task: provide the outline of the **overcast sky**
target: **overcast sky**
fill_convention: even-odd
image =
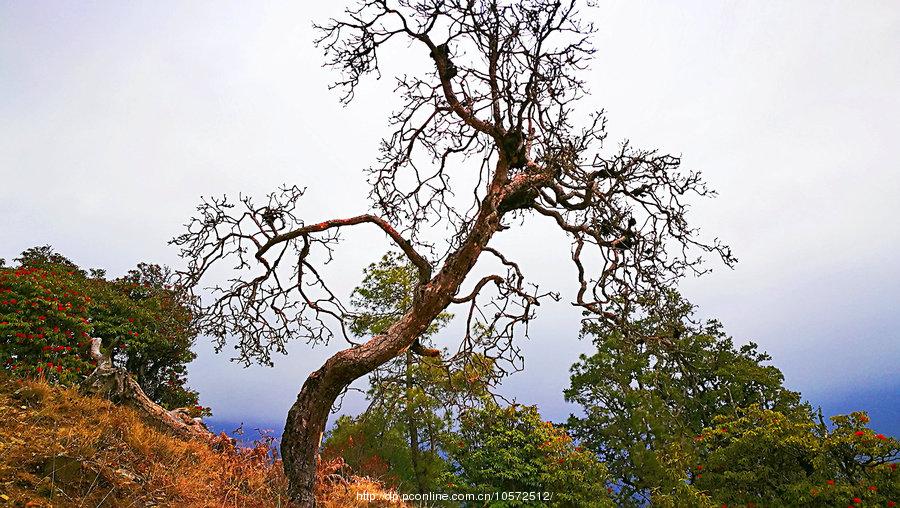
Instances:
[[[589,14],[598,27],[596,67],[586,76],[593,92],[583,106],[608,110],[610,140],[630,139],[635,145],[682,154],[685,167],[701,170],[720,197],[696,203],[691,217],[704,231],[728,241],[741,261],[733,271],[713,263],[714,274],[684,283],[683,290],[705,316],[719,318],[737,341],[754,340],[772,354],[790,386],[830,413],[869,408],[875,427],[900,433],[900,264],[896,253],[900,250],[900,142],[900,5],[896,2],[622,2],[604,2]],[[327,87],[335,75],[321,68],[321,54],[312,45],[311,23],[337,13],[337,8],[305,2],[93,2],[0,1],[0,257],[10,258],[29,246],[51,244],[84,267],[105,267],[115,276],[143,260],[179,266],[175,250],[166,241],[180,232],[202,195],[263,194],[285,183],[308,187],[302,210],[308,222],[368,211],[363,168],[371,163],[394,101],[389,79],[366,81],[354,104],[344,109]],[[341,345],[313,350],[296,343],[274,368],[244,369],[211,352],[208,339],[199,338],[189,380],[221,421],[247,421],[279,428],[304,378]],[[523,403],[538,403],[547,417],[561,420],[573,409],[561,400],[571,363],[590,346],[577,340],[577,313],[566,301],[543,307],[525,347],[526,371],[510,379],[502,390]],[[520,261],[531,279],[570,298],[575,285],[567,241],[534,218],[525,227],[502,234],[495,242]],[[359,280],[361,268],[390,247],[381,235],[364,230],[350,233],[327,276],[347,291]],[[386,60],[388,71],[423,62],[427,55],[412,55],[403,43]],[[345,408],[358,411],[361,402],[350,399]],[[452,327],[442,340],[453,343]]]

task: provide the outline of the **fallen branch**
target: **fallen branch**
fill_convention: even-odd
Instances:
[[[97,367],[86,379],[84,385],[88,392],[101,396],[115,403],[129,406],[135,409],[150,421],[157,424],[181,437],[191,439],[211,440],[216,437],[202,422],[191,417],[182,409],[168,410],[152,401],[129,373],[123,368],[115,367],[109,357],[101,353],[101,338],[91,338],[90,356],[97,362]]]

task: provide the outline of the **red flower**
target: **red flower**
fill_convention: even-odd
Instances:
[[[854,504],[858,504],[861,503],[862,500],[858,497],[856,497],[852,500]]]
[[[887,439],[885,435],[881,434],[877,434],[875,437],[880,440],[885,440]]]
[[[697,468],[697,470],[702,470],[703,468],[703,466],[702,465],[698,465]]]
[[[56,370],[61,373],[63,368],[62,367],[61,365],[57,365]]]
[[[834,485],[835,483],[836,482],[832,479],[829,480],[828,479],[826,483],[829,485]]]
[[[857,436],[862,436],[866,433],[865,432],[860,430],[861,431],[856,431],[855,434]]]
[[[868,487],[868,490],[872,491],[876,491],[877,489],[877,487],[873,485],[872,485]]]
[[[892,508],[896,506],[896,503],[893,501],[888,501],[887,506],[890,508]]]

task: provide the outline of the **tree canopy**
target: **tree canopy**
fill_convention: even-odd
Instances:
[[[542,419],[537,407],[514,404],[506,407],[488,403],[485,407],[467,410],[461,415],[458,431],[458,443],[450,448],[449,455],[459,483],[451,486],[457,491],[477,493],[535,493],[536,497],[499,499],[489,504],[493,506],[559,506],[610,507],[614,505],[608,496],[611,490],[607,485],[607,470],[593,452],[575,444],[564,429]]]
[[[608,468],[618,506],[701,506],[827,506],[868,502],[886,503],[896,499],[899,476],[894,474],[898,457],[897,441],[865,428],[868,418],[864,413],[833,417],[831,427],[795,392],[783,387],[784,376],[752,342],[737,347],[717,320],[698,321],[693,306],[674,291],[660,294],[661,301],[636,310],[627,326],[610,327],[601,322],[586,322],[582,334],[593,341],[597,352],[582,356],[572,367],[571,386],[564,392],[567,399],[580,405],[583,413],[569,417],[568,429],[581,444],[593,451]]]

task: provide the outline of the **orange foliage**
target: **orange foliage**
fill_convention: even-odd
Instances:
[[[52,387],[40,381],[14,381],[0,376],[0,505],[37,507],[116,506],[245,507],[289,507],[286,497],[287,481],[268,443],[260,443],[254,448],[237,448],[223,435],[214,444],[180,439],[147,424],[132,410],[97,398],[84,396],[74,388]],[[317,496],[324,507],[380,506],[375,503],[357,501],[357,492],[385,493],[380,483],[351,476],[335,460],[320,467]],[[401,506],[383,502],[381,506]]]

